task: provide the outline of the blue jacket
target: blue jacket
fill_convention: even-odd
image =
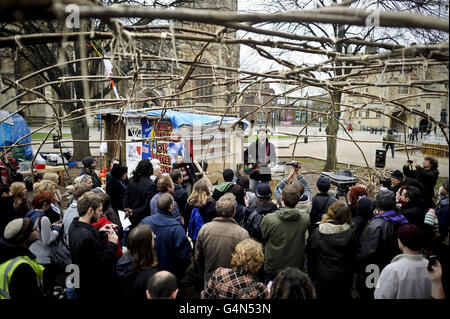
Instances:
[[[150,203],[150,209],[151,215],[152,215],[159,211],[158,207],[157,206],[157,201],[159,197],[164,193],[162,192],[158,192],[160,193],[155,194],[151,200]],[[181,222],[181,217],[179,207],[176,201],[174,199],[173,206],[173,210],[171,215],[176,219]]]
[[[145,224],[150,226],[155,236],[155,244],[154,248],[158,259],[159,269],[171,272],[179,278],[183,277],[186,270],[191,261],[191,246],[181,222],[172,217],[171,212],[163,212],[158,210],[156,213],[143,219],[140,224]]]

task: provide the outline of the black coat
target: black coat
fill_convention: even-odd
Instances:
[[[22,216],[19,216],[16,210],[14,209],[13,204],[14,200],[14,196],[8,196],[6,197],[0,197],[0,205],[1,209],[0,218],[0,237],[3,237],[4,230],[7,224],[11,221],[17,218],[22,218]]]
[[[112,176],[106,186],[106,192],[110,197],[111,203],[111,207],[117,212],[118,210],[122,210],[124,209],[123,202],[124,195],[126,187],[123,186],[120,182],[120,181],[113,177]]]
[[[421,166],[417,166],[415,172],[414,170],[410,170],[409,166],[404,166],[403,169],[404,174],[408,177],[413,178],[418,181],[418,183],[422,185],[428,197],[431,198],[434,196],[434,188],[436,185],[439,174],[438,169],[434,169],[426,170]]]
[[[9,286],[9,292],[11,299],[20,300],[32,300],[38,298],[43,297],[43,293],[39,289],[36,278],[36,273],[28,264],[24,263],[16,268],[11,277],[11,280]],[[29,250],[19,245],[15,245],[7,242],[2,238],[0,238],[0,264],[1,264],[19,256],[29,256],[32,260],[36,258]]]
[[[156,267],[146,270],[140,271],[132,264],[130,254],[126,254],[121,257],[117,263],[116,270],[117,274],[119,278],[121,294],[121,298],[128,300],[138,301],[139,300],[146,300],[146,294],[148,279],[156,273],[159,269]]]
[[[332,229],[322,233],[317,227],[308,240],[308,256],[307,260],[308,264],[308,274],[315,285],[318,298],[323,299],[333,298],[334,299],[351,299],[351,292],[353,276],[353,263],[355,259],[356,243],[356,239],[350,227],[345,230],[339,228],[340,226],[334,221],[327,222],[333,225]]]
[[[77,292],[79,299],[92,300],[117,297],[117,281],[114,275],[114,267],[117,261],[115,255],[118,247],[115,243],[109,242],[104,247],[99,231],[90,224],[80,222],[76,217],[69,228],[69,246],[73,264],[79,265],[80,274],[80,287]]]
[[[400,210],[400,211],[408,221],[408,222],[417,226],[421,228],[422,229],[424,229],[424,222],[425,216],[428,210],[428,208],[426,204],[423,200],[419,199],[419,200],[410,201],[410,202],[403,204]]]
[[[356,255],[359,268],[359,271],[364,273],[366,265],[373,264],[378,265],[380,271],[387,265],[388,265],[395,256],[401,253],[398,247],[397,236],[397,231],[400,225],[396,225],[389,221],[387,221],[381,218],[372,218],[366,225],[360,237]]]
[[[315,195],[312,199],[312,206],[310,214],[310,227],[311,233],[316,227],[317,229],[317,222],[320,222],[322,219],[322,215],[327,212],[328,209],[330,205],[337,201],[337,199],[328,195],[329,194],[325,193],[320,192]]]
[[[355,216],[352,220],[355,226],[354,232],[357,239],[359,239],[361,234],[367,223],[367,222],[373,218],[373,212],[375,208],[375,206],[372,200],[367,197],[364,197],[359,200],[356,206],[356,211]]]
[[[150,202],[153,197],[157,192],[156,188],[156,184],[148,177],[140,177],[139,181],[135,182],[133,178],[130,179],[127,187],[124,194],[123,201],[123,208],[131,208],[133,211],[132,216],[129,217],[133,227],[139,224],[142,219],[150,215]]]
[[[179,183],[174,183],[174,192],[172,195],[174,199],[177,203],[180,211],[180,213],[184,211],[188,197],[190,196],[188,194]]]

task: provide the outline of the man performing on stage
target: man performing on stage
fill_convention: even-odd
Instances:
[[[258,140],[252,143],[245,152],[244,157],[244,162],[248,169],[248,172],[250,176],[250,189],[255,193],[260,182],[269,184],[271,177],[271,169],[276,162],[276,153],[274,145],[267,140],[267,131],[264,127],[257,130]]]

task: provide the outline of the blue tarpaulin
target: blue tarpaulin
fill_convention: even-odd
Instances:
[[[12,118],[5,121],[1,121],[3,119],[10,115],[12,113],[4,111],[0,114],[0,146],[8,146],[13,144],[24,136],[30,133],[30,129],[24,119],[18,114],[13,115]],[[31,145],[22,146],[26,160],[31,160],[33,156]],[[31,135],[19,141],[18,145],[31,143]]]
[[[169,118],[175,129],[183,125],[188,125],[192,126],[196,123],[200,123],[203,125],[207,125],[215,123],[219,123],[222,117],[220,116],[216,116],[199,114],[189,113],[167,110],[163,118]],[[146,114],[147,116],[156,117],[160,117],[163,110],[156,110],[154,111],[147,111]],[[235,122],[240,119],[236,117],[224,117],[222,122]],[[243,120],[244,126],[244,131],[248,124],[246,120]]]

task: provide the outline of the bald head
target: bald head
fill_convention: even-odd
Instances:
[[[178,292],[177,285],[177,280],[175,276],[171,273],[163,270],[158,272],[149,278],[147,285],[147,290],[146,294],[148,299],[175,299]]]

